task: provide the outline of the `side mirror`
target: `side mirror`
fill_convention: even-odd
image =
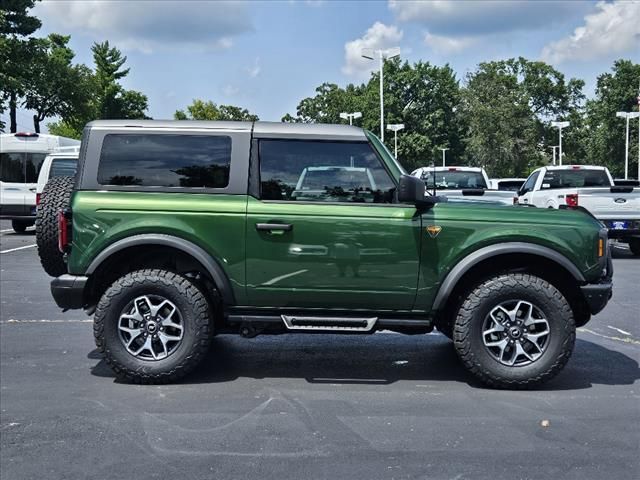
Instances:
[[[426,195],[426,187],[424,182],[420,179],[416,177],[407,175],[401,175],[398,190],[398,201],[402,203],[407,203],[415,205],[418,208],[426,208],[431,206],[439,201],[438,197],[430,196]]]

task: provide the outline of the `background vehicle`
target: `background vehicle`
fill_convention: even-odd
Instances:
[[[125,120],[92,122],[86,128],[76,184],[53,178],[47,186],[58,185],[57,194],[46,190],[42,202],[72,198],[59,217],[59,245],[66,257],[67,272],[51,281],[52,296],[61,308],[83,308],[94,314],[94,341],[118,376],[133,382],[155,383],[172,381],[190,372],[207,353],[214,333],[226,332],[251,337],[263,333],[329,332],[366,334],[384,329],[409,334],[429,333],[435,326],[451,339],[464,365],[484,383],[501,387],[528,387],[551,378],[565,365],[573,349],[576,325],[583,325],[605,306],[611,294],[611,264],[605,230],[593,217],[578,209],[565,211],[446,202],[435,196],[425,196],[425,183],[405,172],[371,132],[347,125],[310,125],[257,122],[181,122]],[[322,189],[341,192],[340,197],[330,196],[302,200],[293,193],[304,188],[306,176],[317,167],[322,174]],[[376,190],[364,198],[352,175],[366,176]]]
[[[518,193],[518,202],[542,208],[558,208],[562,206],[583,207],[606,225],[609,230],[609,237],[628,243],[634,255],[640,255],[640,188],[629,186],[616,186],[607,168],[605,167],[577,165],[545,167],[534,170]]]
[[[442,195],[453,198],[466,197],[472,197],[473,202],[488,202],[512,205],[516,196],[513,192],[492,190],[489,179],[484,169],[477,167],[452,166],[450,167],[424,167],[414,170],[411,175],[421,179],[426,185],[428,190],[436,189]]]
[[[48,155],[44,160],[41,166],[36,185],[36,204],[39,204],[42,192],[50,178],[62,176],[75,176],[77,169],[79,151],[79,147],[62,147],[55,153]]]
[[[0,219],[11,219],[13,228],[17,232],[23,232],[35,222],[36,195],[36,185],[41,165],[47,155],[62,147],[79,146],[80,142],[76,140],[64,137],[42,134],[26,133],[0,134]]]
[[[303,170],[291,197],[300,200],[326,199],[330,197],[337,201],[352,191],[358,193],[352,196],[351,201],[365,201],[364,197],[373,195],[377,188],[371,171],[367,168],[340,166],[320,166],[316,167],[307,167]],[[337,181],[341,187],[338,191],[330,187]]]
[[[490,179],[490,188],[494,190],[518,191],[523,184],[527,180],[524,178],[499,178],[495,179]]]

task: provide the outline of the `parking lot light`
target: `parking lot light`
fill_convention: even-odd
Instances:
[[[361,112],[353,112],[351,113],[343,112],[339,114],[340,118],[347,120],[348,118],[350,126],[351,125],[353,125],[353,120],[356,119],[363,117]]]
[[[394,132],[394,155],[397,160],[397,132],[403,129],[404,129],[405,125],[403,124],[387,124],[387,129]]]
[[[628,180],[628,173],[629,151],[629,123],[632,118],[640,118],[640,112],[622,112],[616,112],[616,117],[622,118],[626,119],[625,147],[625,174],[624,178]],[[639,150],[639,171],[638,176],[640,180],[640,148]],[[640,146],[640,139],[639,144]]]
[[[362,57],[370,60],[374,60],[374,54],[378,54],[379,60],[379,79],[380,101],[380,138],[383,143],[384,141],[384,113],[383,90],[383,67],[385,58],[388,59],[398,57],[400,54],[400,48],[398,47],[387,49],[375,49],[367,48],[362,51]]]
[[[568,127],[571,123],[567,121],[558,122],[560,121],[554,121],[556,122],[551,122],[552,127],[557,127],[559,131],[559,146],[558,144],[559,152],[559,165],[561,166],[563,165],[563,161],[562,138],[562,129]]]
[[[442,152],[442,166],[445,167],[446,159],[446,154],[445,152],[450,149],[448,148],[439,148]]]

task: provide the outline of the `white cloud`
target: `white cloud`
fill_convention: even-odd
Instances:
[[[419,23],[426,27],[433,34],[459,36],[496,33],[520,30],[530,30],[546,27],[550,24],[579,16],[590,6],[587,2],[539,0],[525,2],[517,0],[489,0],[485,1],[467,0],[443,0],[423,1],[389,0],[388,5],[398,21]]]
[[[200,51],[229,48],[232,44],[232,38],[252,29],[250,11],[246,3],[227,1],[205,2],[187,0],[183,1],[158,1],[154,2],[137,0],[119,1],[46,1],[36,4],[34,12],[50,30],[90,36],[96,41],[109,40],[120,48],[141,51],[147,53],[157,50],[193,49]]]
[[[246,70],[248,74],[251,78],[255,78],[256,77],[260,74],[261,70],[260,61],[259,57],[256,57],[254,64],[251,66],[246,68]]]
[[[556,64],[569,60],[587,60],[605,57],[631,51],[640,52],[640,1],[617,1],[613,3],[599,2],[596,6],[596,12],[585,16],[585,24],[575,29],[572,35],[555,42],[552,42],[544,47],[541,56],[543,60]]]
[[[225,85],[222,90],[222,92],[225,96],[230,97],[236,96],[239,92],[239,88],[232,85]]]
[[[356,39],[345,44],[345,64],[342,69],[345,74],[350,75],[367,72],[378,65],[362,57],[362,52],[364,48],[379,49],[386,49],[398,46],[398,43],[402,40],[403,32],[393,25],[387,26],[380,22],[376,22],[368,29],[363,37]]]
[[[439,54],[453,54],[458,53],[470,46],[473,45],[476,39],[472,37],[451,37],[426,33],[424,38],[425,44],[431,48],[435,52]]]

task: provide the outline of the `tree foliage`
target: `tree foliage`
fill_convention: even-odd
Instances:
[[[191,105],[187,106],[187,112],[178,109],[174,114],[175,120],[221,120],[244,121],[255,121],[259,120],[258,116],[250,113],[247,109],[230,105],[217,105],[211,101],[204,101],[200,99],[194,99]]]

